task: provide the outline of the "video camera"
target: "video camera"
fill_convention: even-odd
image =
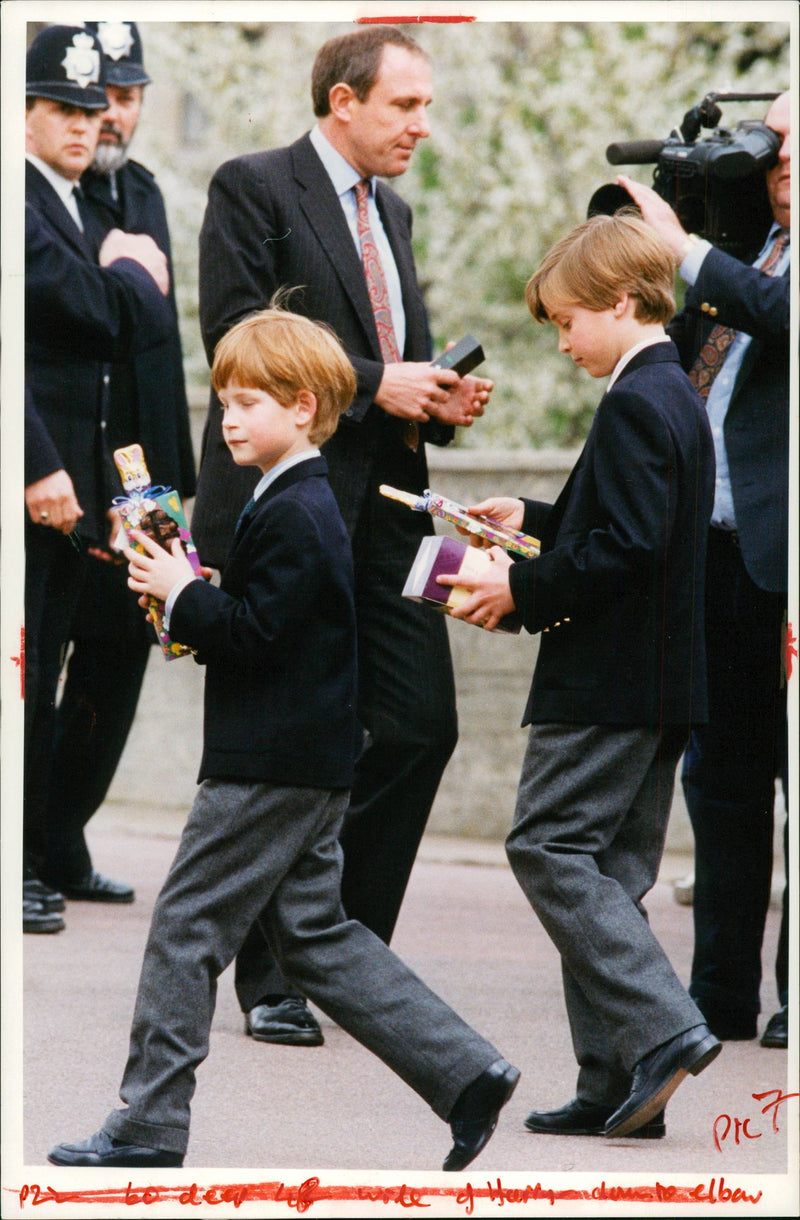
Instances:
[[[687,112],[679,129],[675,129],[667,139],[611,143],[605,153],[610,165],[655,164],[653,189],[673,208],[685,229],[709,240],[715,246],[744,261],[751,261],[761,247],[773,220],[765,183],[765,171],[776,163],[781,138],[760,120],[742,120],[732,129],[717,127],[722,114],[718,101],[774,100],[778,93],[727,93],[709,92],[699,104]],[[612,214],[624,207],[636,207],[630,195],[620,185],[608,184],[599,188],[591,198],[587,215]],[[703,128],[715,129],[709,137],[697,139]]]

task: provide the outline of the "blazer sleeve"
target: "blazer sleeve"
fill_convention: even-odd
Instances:
[[[31,393],[26,387],[24,409],[25,487],[65,468],[65,464],[60,455],[44,423],[36,410]]]
[[[558,543],[535,559],[521,561],[508,570],[512,595],[527,631],[533,633],[581,608],[586,614],[619,596],[647,590],[655,572],[663,565],[674,507],[669,488],[675,465],[674,445],[663,415],[643,396],[617,387],[601,401],[587,445],[587,465],[581,485],[575,484],[572,495],[579,503],[574,521],[562,520]],[[526,511],[526,524],[531,521],[530,511]]]
[[[34,207],[26,203],[26,344],[41,344],[51,357],[60,351],[73,355],[78,346],[83,358],[102,360],[120,360],[165,340],[173,324],[168,300],[160,291],[151,275],[135,260],[119,259],[105,269],[81,258],[53,235]]]
[[[778,345],[788,351],[790,319],[790,275],[786,274],[773,277],[756,268],[747,265],[713,247],[704,259],[696,282],[686,295],[686,308],[668,328],[681,350],[685,326],[691,312],[700,312],[717,323],[734,328],[766,343]]]

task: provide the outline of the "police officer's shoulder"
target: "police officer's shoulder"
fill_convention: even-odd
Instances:
[[[129,158],[126,162],[126,168],[129,170],[130,176],[149,183],[155,181],[155,173],[136,160]]]

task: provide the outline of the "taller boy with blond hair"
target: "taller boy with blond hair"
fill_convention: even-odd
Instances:
[[[687,1073],[698,1074],[720,1050],[649,927],[641,900],[655,882],[663,848],[676,767],[692,725],[707,716],[703,618],[705,541],[713,496],[713,447],[706,414],[663,327],[673,311],[674,258],[658,236],[638,216],[594,216],[553,247],[529,283],[526,295],[532,315],[557,327],[560,349],[594,377],[610,377],[582,453],[555,505],[505,498],[485,500],[473,508],[541,538],[541,556],[514,563],[496,547],[490,578],[472,581],[473,595],[455,615],[490,627],[515,608],[528,631],[542,636],[524,723],[532,725],[507,852],[517,879],[561,955],[565,997],[579,1073],[575,1098],[558,1110],[531,1112],[525,1124],[533,1132],[571,1135],[632,1134],[655,1139],[665,1134],[664,1104]]]
[[[253,499],[242,515],[219,588],[198,579],[176,542],[171,555],[139,534],[146,555],[126,548],[132,589],[165,600],[172,637],[191,646],[207,670],[201,785],[172,866],[155,908],[137,995],[129,1058],[120,1093],[126,1108],[111,1112],[100,1131],[85,1140],[51,1149],[50,1163],[72,1166],[147,1168],[182,1165],[189,1138],[189,1116],[197,1066],[206,1057],[218,975],[233,959],[256,919],[287,978],[401,1077],[451,1126],[454,1142],[443,1169],[464,1169],[486,1144],[520,1074],[416,977],[372,932],[344,915],[340,895],[342,855],[337,836],[348,801],[356,744],[356,659],[352,561],[347,533],[326,476],[327,465],[316,446],[332,434],[355,392],[355,374],[338,341],[327,328],[301,316],[270,308],[237,324],[217,345],[211,376],[223,408],[222,430],[235,462],[262,470]],[[270,1131],[264,1130],[265,1163],[269,1161]]]

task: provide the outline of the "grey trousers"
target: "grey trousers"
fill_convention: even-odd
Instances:
[[[701,1014],[676,975],[649,926],[642,899],[655,883],[663,850],[677,764],[687,733],[670,728],[660,732],[638,727],[551,724],[532,725],[523,766],[513,827],[506,840],[507,855],[515,876],[561,956],[564,991],[574,1049],[579,1066],[577,1097],[616,1108],[629,1094],[634,1064],[645,1054],[672,1037],[703,1022]]]
[[[111,1112],[103,1127],[110,1136],[143,1146],[181,1153],[186,1151],[196,1068],[207,1055],[218,977],[233,959],[257,918],[282,969],[301,991],[410,1085],[445,1120],[462,1090],[500,1057],[500,1052],[468,1026],[370,931],[344,916],[339,894],[342,860],[338,837],[348,793],[209,780],[201,785],[165,884],[156,902],[142,968],[132,1027],[129,1057],[119,1095],[127,1108]]]

